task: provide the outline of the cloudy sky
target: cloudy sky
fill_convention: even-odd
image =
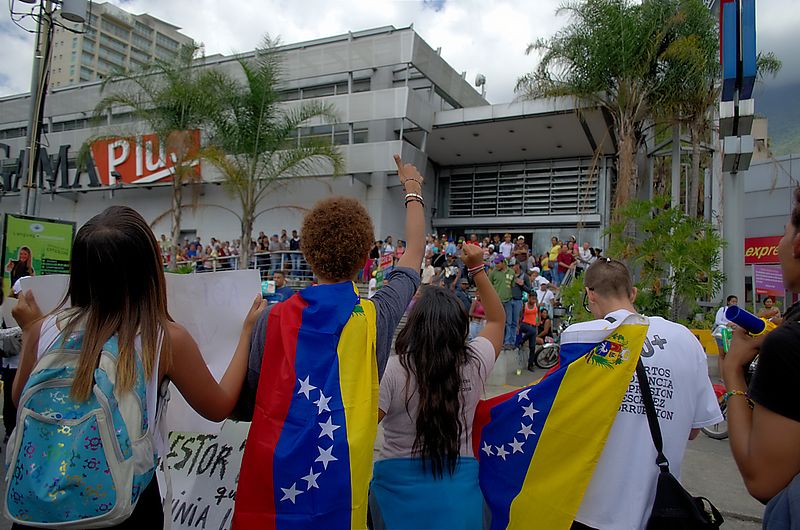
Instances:
[[[241,52],[253,49],[265,33],[279,37],[285,44],[386,25],[403,27],[413,24],[415,29],[434,49],[441,46],[443,57],[458,71],[466,71],[470,81],[480,72],[487,77],[487,97],[493,104],[513,99],[513,87],[517,77],[535,66],[537,58],[524,56],[525,45],[538,38],[548,36],[564,24],[564,18],[555,16],[555,11],[561,0],[229,0],[110,0],[115,4],[136,14],[146,12],[183,28],[185,34],[204,43],[207,54]],[[779,78],[769,82],[775,85],[800,82],[800,59],[797,30],[800,25],[800,0],[757,0],[759,49],[775,51],[785,63]],[[8,10],[4,7],[0,20],[0,96],[29,91],[33,38],[12,23]]]

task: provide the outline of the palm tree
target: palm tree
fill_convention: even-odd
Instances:
[[[674,126],[685,125],[689,132],[692,152],[687,212],[694,219],[698,213],[701,154],[701,143],[707,137],[711,127],[710,110],[719,101],[719,39],[716,20],[711,12],[701,0],[679,0],[674,24],[675,36],[662,55],[665,65],[663,77],[659,92],[654,98],[655,118],[670,122]]]
[[[330,123],[336,120],[333,107],[317,102],[302,103],[289,106],[281,105],[277,86],[280,76],[280,61],[275,49],[278,42],[267,39],[252,59],[238,61],[245,77],[243,82],[227,79],[224,85],[221,107],[214,117],[210,147],[204,154],[205,159],[222,172],[227,189],[238,198],[241,206],[241,247],[240,262],[246,266],[249,262],[252,231],[256,217],[261,213],[256,211],[259,204],[281,179],[307,177],[322,174],[339,174],[343,167],[342,155],[331,142],[307,138],[298,143],[298,127],[311,120],[322,120]]]
[[[125,73],[117,73],[104,79],[102,91],[114,82],[115,91],[103,97],[95,109],[95,115],[100,116],[114,108],[122,107],[129,109],[135,119],[145,124],[149,133],[155,135],[164,152],[175,158],[172,179],[171,231],[171,266],[175,266],[180,234],[183,202],[183,184],[201,181],[200,173],[190,163],[202,156],[196,145],[196,131],[206,126],[218,109],[218,92],[220,75],[213,70],[198,67],[202,61],[200,46],[182,46],[173,60],[158,59],[140,69]]]
[[[518,80],[516,90],[526,98],[570,96],[597,106],[611,115],[617,142],[617,184],[615,192],[615,211],[635,195],[638,181],[635,155],[644,138],[643,131],[659,92],[663,74],[663,55],[674,35],[676,0],[636,2],[629,0],[582,0],[565,2],[556,13],[570,14],[570,22],[549,39],[540,39],[528,46],[526,53],[541,52],[542,58],[538,67]]]

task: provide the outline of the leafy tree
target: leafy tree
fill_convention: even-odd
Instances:
[[[183,46],[173,60],[159,59],[137,70],[126,73],[116,73],[105,78],[102,85],[104,91],[113,82],[114,92],[104,96],[95,108],[95,116],[99,117],[111,110],[120,107],[129,109],[134,118],[147,126],[146,133],[155,134],[162,149],[174,157],[175,164],[172,179],[171,233],[172,246],[171,253],[172,257],[171,264],[175,266],[180,234],[184,184],[198,182],[201,178],[191,163],[199,158],[203,153],[193,151],[194,136],[193,131],[203,128],[218,111],[219,87],[219,74],[212,70],[198,67],[202,63],[201,50],[198,46]]]
[[[659,197],[651,201],[632,201],[620,209],[620,220],[611,224],[606,232],[612,236],[608,255],[627,261],[638,274],[638,288],[637,307],[645,314],[662,316],[675,320],[685,318],[698,300],[712,301],[722,287],[723,274],[718,270],[724,241],[713,227],[701,219],[687,215],[678,208],[669,208],[669,198]],[[636,233],[631,234],[626,228],[633,224]]]
[[[251,237],[258,207],[261,202],[281,179],[306,177],[324,172],[335,175],[343,170],[343,158],[337,148],[329,142],[306,137],[297,145],[298,127],[311,120],[334,122],[336,118],[332,106],[317,102],[305,102],[289,106],[281,105],[277,87],[280,76],[280,60],[275,50],[276,43],[267,38],[253,59],[239,61],[244,77],[244,83],[228,78],[222,82],[224,96],[221,100],[221,105],[213,119],[214,131],[210,139],[210,148],[204,153],[205,159],[222,171],[227,189],[238,198],[241,206],[241,263],[247,264],[250,256]]]
[[[702,141],[707,137],[712,125],[709,110],[719,102],[719,39],[716,20],[702,0],[678,0],[673,28],[675,33],[663,55],[665,65],[663,81],[656,97],[655,112],[661,116],[654,116],[675,125],[684,124],[689,132],[692,152],[687,211],[691,217],[698,217],[700,172],[702,155],[701,148]]]
[[[518,80],[516,91],[529,98],[569,96],[597,105],[611,116],[618,145],[617,158],[617,184],[615,192],[615,204],[618,209],[635,195],[637,183],[636,153],[643,140],[643,128],[662,89],[664,54],[675,35],[675,0],[636,2],[629,0],[583,0],[565,2],[557,12],[570,15],[570,22],[549,39],[540,39],[528,46],[526,53],[540,52],[542,57],[538,67]]]

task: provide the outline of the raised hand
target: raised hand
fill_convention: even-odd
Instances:
[[[404,188],[407,193],[414,193],[421,194],[424,178],[413,164],[403,164],[400,155],[396,154],[395,153],[394,158],[397,166],[399,179]]]

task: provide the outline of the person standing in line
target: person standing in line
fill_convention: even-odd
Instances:
[[[560,273],[558,263],[558,256],[562,246],[556,236],[551,237],[551,248],[548,255],[548,260],[551,276],[550,280],[551,280],[554,286],[558,286],[560,282]]]
[[[719,308],[716,313],[714,326],[712,330],[712,337],[714,335],[718,348],[719,359],[725,353],[724,348],[724,342],[722,336],[722,328],[733,328],[736,326],[726,318],[726,311],[728,307],[738,305],[738,297],[734,295],[729,295],[726,299],[726,305]]]
[[[553,292],[550,288],[551,283],[546,283],[542,282],[540,285],[540,289],[536,292],[537,298],[538,303],[541,309],[546,309],[550,315],[552,313],[553,302],[555,297]]]
[[[740,328],[734,330],[730,350],[720,358],[721,371],[727,390],[727,416],[731,451],[746,487],[751,496],[767,505],[763,518],[765,529],[796,529],[800,523],[797,512],[800,489],[800,404],[795,394],[800,376],[800,358],[797,353],[800,342],[800,303],[794,303],[785,313],[782,323],[773,331],[753,337]],[[800,188],[794,191],[794,204],[777,249],[785,289],[793,293],[800,293]],[[749,386],[745,380],[748,368],[757,355],[758,363]]]
[[[777,324],[781,322],[777,321],[780,319],[780,311],[775,304],[775,296],[767,296],[764,300],[762,309],[759,310],[757,314],[758,317],[770,320]]]
[[[584,242],[582,247],[578,250],[577,267],[577,275],[581,276],[590,265],[592,256],[589,242]]]
[[[499,245],[499,249],[497,249],[502,256],[506,259],[511,259],[514,248],[514,244],[512,242],[512,237],[510,233],[506,233],[504,236],[504,241]]]
[[[458,285],[455,291],[457,298],[461,301],[464,306],[466,311],[469,312],[471,308],[472,304],[472,299],[468,293],[469,285],[469,279],[465,277],[459,280]]]
[[[291,256],[292,267],[290,273],[297,277],[302,277],[301,264],[300,239],[297,230],[292,230],[292,236],[289,242],[289,249],[292,251]]]
[[[68,292],[71,308],[59,308],[43,318],[30,291],[21,293],[13,315],[23,330],[22,352],[12,396],[15,405],[50,410],[54,418],[82,409],[97,410],[103,402],[97,396],[107,392],[130,404],[135,400],[146,418],[127,422],[116,414],[112,424],[125,423],[134,446],[126,446],[138,463],[152,463],[166,455],[168,440],[161,439],[157,412],[163,404],[159,390],[167,380],[173,383],[191,408],[207,419],[218,423],[227,418],[237,401],[246,373],[251,330],[267,306],[260,295],[255,299],[244,322],[236,348],[219,384],[209,370],[192,336],[167,313],[166,287],[158,242],[141,214],[126,206],[111,206],[85,223],[78,231],[72,246]],[[97,523],[98,517],[126,514],[122,496],[115,505],[111,495],[103,499],[89,494],[77,499],[64,495],[58,484],[69,484],[76,475],[89,489],[115,483],[109,476],[107,459],[124,460],[98,431],[95,438],[69,437],[69,422],[60,426],[54,422],[40,425],[39,435],[51,440],[48,453],[34,455],[30,463],[56,479],[54,487],[32,476],[9,482],[8,514],[18,519],[34,520],[38,526],[68,523],[79,528],[81,520]],[[124,521],[108,528],[129,529],[152,529],[164,527],[164,511],[154,464],[144,469],[116,495],[134,496],[132,512]],[[61,377],[61,382],[71,381],[71,386],[58,393],[36,392],[23,395],[32,376],[43,385],[59,381],[59,372],[65,371],[68,362],[74,364],[74,378]],[[106,346],[118,347],[114,380],[100,378],[109,362]],[[73,361],[52,350],[60,336],[69,338],[58,345],[68,350]],[[99,457],[94,465],[75,453],[84,449]],[[110,420],[94,413],[93,420],[111,430]],[[72,427],[82,426],[89,435],[90,419]],[[21,446],[16,458],[30,459]],[[33,528],[22,524],[14,524],[14,530]],[[57,431],[65,436],[56,444]],[[112,430],[110,444],[118,441]],[[39,313],[37,318],[19,317]],[[48,510],[30,508],[38,504]],[[124,407],[114,407],[118,414]]]
[[[369,301],[359,297],[352,281],[368,256],[374,237],[374,227],[365,207],[356,198],[330,197],[319,202],[303,217],[301,250],[320,284],[305,288],[286,301],[269,308],[254,327],[246,381],[239,398],[235,418],[252,422],[245,448],[236,494],[232,529],[243,530],[278,528],[367,528],[367,500],[377,425],[378,403],[377,389],[389,357],[395,330],[419,286],[419,269],[425,247],[425,218],[422,176],[412,164],[405,164],[395,155],[399,182],[405,192],[406,252],[384,281],[384,285]],[[311,463],[296,475],[288,470],[299,462]],[[350,473],[353,469],[359,470],[357,478]]]
[[[514,333],[515,326],[511,319],[514,311],[512,297],[512,284],[514,283],[515,273],[508,268],[506,260],[499,254],[495,259],[495,267],[489,274],[490,282],[499,296],[506,315],[506,323],[503,349],[513,349],[516,337]]]
[[[533,294],[530,294],[523,307],[520,324],[521,337],[519,346],[521,348],[524,343],[528,342],[529,353],[528,357],[527,368],[529,371],[533,371],[533,362],[539,323],[539,311],[537,299]]]
[[[269,242],[268,252],[269,250],[270,267],[269,274],[272,275],[278,270],[280,270],[281,254],[282,246],[278,234],[273,234],[273,235]],[[215,253],[219,252],[215,247]]]
[[[435,269],[432,264],[432,259],[429,257],[425,257],[425,265],[422,272],[421,283],[423,285],[430,285],[434,278],[436,273]]]
[[[510,261],[511,270],[514,272],[514,279],[511,287],[512,309],[511,321],[513,326],[510,333],[513,338],[512,345],[516,346],[520,317],[523,307],[523,299],[526,294],[531,295],[531,287],[530,280],[527,275],[523,273],[519,262],[514,257]]]
[[[634,376],[625,395],[575,519],[573,530],[597,529],[620,530],[646,527],[654,502],[659,474],[655,451],[638,383]],[[649,376],[665,452],[672,474],[680,480],[681,465],[688,442],[696,437],[702,427],[722,421],[720,409],[709,378],[705,352],[696,337],[684,326],[659,317],[649,317],[649,328],[640,359]],[[593,265],[585,274],[585,293],[590,311],[595,318],[615,322],[636,313],[633,303],[637,293],[626,265],[620,261],[604,258]],[[597,328],[597,322],[572,324],[565,333]]]
[[[381,384],[378,417],[384,428],[384,437],[374,469],[370,506],[376,528],[456,528],[462,530],[481,530],[483,522],[482,511],[483,499],[478,482],[478,468],[472,447],[472,420],[486,380],[499,354],[503,336],[505,316],[499,299],[486,276],[480,249],[468,244],[463,251],[464,259],[484,300],[487,324],[476,339],[468,341],[469,321],[462,305],[449,290],[433,288],[423,289],[396,341],[396,355],[390,358]]]

